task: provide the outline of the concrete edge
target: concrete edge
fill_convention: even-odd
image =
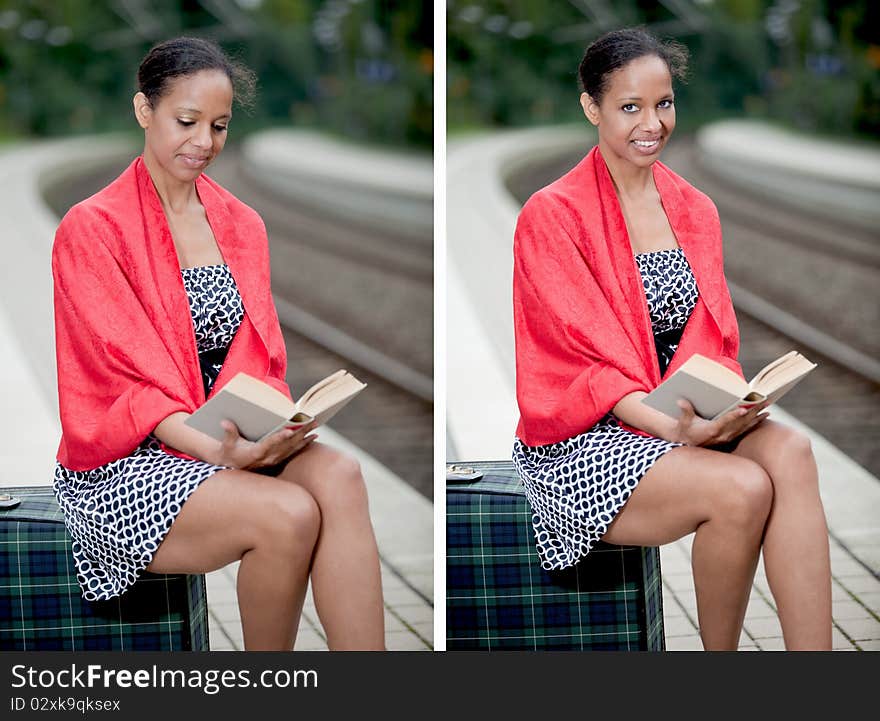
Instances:
[[[58,140],[32,141],[0,147],[0,209],[7,221],[4,227],[4,244],[12,251],[11,262],[0,265],[0,301],[9,311],[9,323],[27,358],[48,359],[49,363],[33,363],[32,367],[44,395],[57,413],[51,271],[50,266],[51,249],[59,220],[45,202],[41,191],[46,185],[83,167],[93,167],[122,156],[138,154],[130,135],[113,134],[105,136],[85,136]]]
[[[433,221],[433,161],[431,157],[358,146],[312,130],[287,128],[262,131],[248,136],[242,143],[243,170],[251,181],[271,192],[280,193],[325,213],[344,217],[351,221],[394,232],[403,227],[426,243],[432,239]]]
[[[833,220],[841,220],[871,232],[880,222],[880,152],[825,140],[797,136],[765,123],[733,120],[709,124],[697,132],[696,141],[701,161],[708,170],[725,181],[751,192],[760,192],[791,206]]]
[[[701,150],[710,155],[726,158],[737,158],[751,166],[757,166],[789,175],[800,176],[825,183],[842,183],[849,189],[862,189],[880,193],[880,145],[873,149],[867,142],[860,144],[802,135],[759,120],[724,120],[704,125],[696,134],[697,143]]]
[[[509,458],[519,412],[512,389],[515,380],[513,323],[509,308],[500,304],[497,299],[510,297],[513,261],[512,242],[519,205],[505,185],[506,179],[542,155],[557,154],[582,145],[585,152],[595,139],[588,127],[578,125],[476,134],[456,137],[447,146],[447,434],[460,459],[475,460]]]

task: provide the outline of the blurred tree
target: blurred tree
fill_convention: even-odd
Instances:
[[[577,70],[584,48],[602,33],[615,28],[641,24],[662,37],[673,37],[688,46],[692,55],[689,81],[677,88],[678,122],[685,130],[717,117],[749,116],[773,119],[805,130],[843,135],[880,136],[880,17],[880,3],[863,0],[619,0],[611,3],[602,0],[448,0],[448,68],[447,72],[448,122],[451,130],[477,125],[525,125],[581,119]]]
[[[403,0],[393,3],[369,0],[107,0],[0,0],[0,134],[49,135],[132,128],[129,99],[134,92],[136,68],[151,45],[177,35],[188,34],[212,38],[254,70],[259,80],[259,94],[251,114],[236,113],[237,131],[281,123],[313,125],[361,140],[427,148],[432,142],[433,32],[431,6],[417,0]]]

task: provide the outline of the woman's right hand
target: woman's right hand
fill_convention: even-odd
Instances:
[[[317,438],[316,434],[307,435],[317,426],[315,421],[298,428],[282,428],[258,442],[249,441],[240,435],[234,423],[224,419],[221,424],[225,432],[219,455],[220,464],[243,470],[272,466],[285,460],[306,448]]]
[[[762,412],[768,406],[766,402],[746,408],[738,407],[712,421],[698,417],[691,403],[685,400],[679,400],[677,404],[682,411],[675,429],[673,440],[690,446],[710,446],[729,442],[749,432],[769,416],[769,412]]]

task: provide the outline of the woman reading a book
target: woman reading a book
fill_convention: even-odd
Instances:
[[[830,550],[814,459],[806,436],[766,418],[765,404],[735,409],[711,422],[697,417],[689,403],[681,400],[677,420],[647,406],[640,401],[696,352],[742,375],[737,359],[739,334],[723,271],[720,224],[713,202],[657,160],[676,124],[672,78],[682,76],[688,53],[679,43],[663,43],[638,28],[607,33],[587,49],[580,67],[583,112],[598,132],[598,145],[569,173],[531,196],[519,216],[515,237],[514,301],[518,402],[521,414],[513,456],[532,508],[537,545],[544,569],[559,569],[574,565],[601,539],[613,544],[661,545],[695,532],[692,560],[701,636],[705,649],[737,649],[759,553],[777,606],[787,649],[829,649],[831,642]]]
[[[185,425],[183,421],[240,370],[291,396],[285,382],[286,352],[270,290],[268,242],[262,221],[255,212],[202,173],[224,148],[235,94],[253,90],[253,74],[229,60],[215,43],[182,37],[153,47],[140,65],[133,112],[145,135],[144,151],[111,185],[70,209],[59,226],[53,251],[58,379],[62,432],[53,486],[71,532],[78,578],[86,600],[104,600],[123,594],[144,570],[159,573],[205,573],[239,560],[237,592],[246,649],[289,650],[293,647],[308,582],[331,649],[384,649],[384,628],[380,568],[364,483],[356,461],[315,441],[313,426],[280,430],[256,444],[243,439],[228,421],[222,443]]]

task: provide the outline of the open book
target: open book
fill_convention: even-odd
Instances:
[[[340,370],[310,387],[295,403],[278,390],[263,382],[244,373],[238,373],[198,410],[186,419],[185,424],[221,441],[225,434],[220,421],[227,419],[235,423],[241,435],[249,441],[258,441],[283,427],[299,427],[316,419],[320,426],[328,421],[363,389],[367,386],[345,370]]]
[[[761,369],[750,382],[746,382],[730,369],[702,355],[694,354],[674,373],[643,399],[643,403],[676,419],[682,412],[676,404],[679,399],[688,400],[694,407],[696,414],[704,419],[713,420],[738,406],[754,405],[769,399],[773,404],[817,366],[797,352],[791,351]]]

